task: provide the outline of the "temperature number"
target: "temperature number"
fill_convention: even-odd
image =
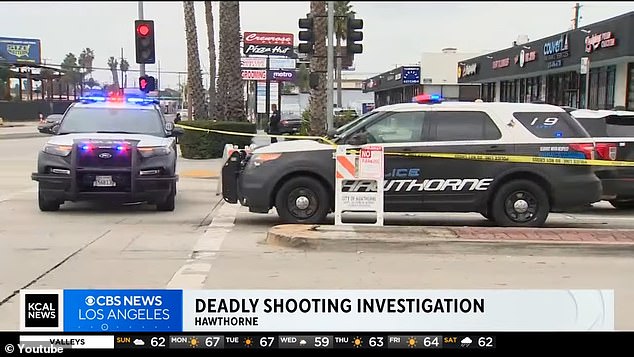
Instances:
[[[207,337],[205,340],[205,346],[208,347],[217,347],[220,341],[220,337],[218,336],[210,336],[212,337]]]
[[[384,343],[383,341],[383,337],[371,337],[369,340],[369,346],[372,347],[383,347]]]
[[[261,337],[259,341],[260,346],[265,348],[270,347],[272,347],[274,341],[274,337]]]
[[[165,346],[166,338],[164,337],[152,337],[150,343],[151,341],[151,347],[167,347]]]
[[[330,339],[327,337],[315,337],[315,341],[314,346],[317,347],[328,347],[330,344]]]
[[[493,347],[493,338],[491,337],[480,337],[478,340],[478,346],[481,347]]]
[[[440,343],[439,340],[440,340],[438,336],[434,336],[436,337],[425,337],[423,340],[423,346],[426,347],[430,347],[435,346],[433,347],[438,347]]]

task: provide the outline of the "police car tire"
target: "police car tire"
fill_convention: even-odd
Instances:
[[[38,202],[39,208],[40,210],[45,212],[54,211],[58,211],[60,207],[60,202],[56,201],[45,200],[40,191],[38,189]]]
[[[157,202],[156,207],[158,211],[174,211],[175,207],[176,184],[173,184],[170,192],[165,200],[161,202]]]
[[[276,209],[281,220],[285,223],[299,223],[310,224],[323,223],[330,209],[330,197],[329,193],[321,182],[313,178],[305,176],[300,176],[292,178],[282,185],[276,196],[275,205]],[[312,198],[317,200],[317,207],[311,216],[303,219],[296,217],[291,213],[288,203],[289,196],[294,190],[304,188],[312,192]]]
[[[550,205],[547,193],[539,185],[532,181],[526,180],[513,180],[502,185],[497,191],[493,200],[490,215],[497,225],[508,227],[539,227],[544,224],[550,211]],[[537,204],[537,209],[534,216],[531,220],[524,222],[519,222],[515,221],[508,216],[505,209],[505,203],[509,196],[519,191],[523,191],[533,196]]]

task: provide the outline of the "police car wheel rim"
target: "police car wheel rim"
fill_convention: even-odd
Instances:
[[[523,191],[515,191],[506,199],[505,206],[506,215],[512,220],[516,222],[528,222],[534,218],[538,209],[538,203],[536,197],[529,192]]]
[[[299,219],[305,219],[309,218],[314,215],[318,207],[318,203],[317,196],[311,189],[303,188],[296,188],[289,194],[287,203],[288,203],[289,212],[295,217]],[[297,205],[302,202],[302,206],[306,203],[306,199],[309,203],[303,208]]]

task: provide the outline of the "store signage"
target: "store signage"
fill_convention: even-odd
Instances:
[[[563,66],[563,62],[560,58],[560,60],[556,60],[554,61],[548,62],[547,67],[548,69],[561,67]]]
[[[420,82],[420,68],[418,67],[403,67],[401,75],[403,84],[419,84]]]
[[[245,45],[243,52],[246,55],[277,55],[290,57],[293,53],[292,46],[269,45],[251,44],[249,45]]]
[[[492,69],[496,69],[508,67],[510,64],[510,57],[509,57],[501,59],[497,60],[496,60],[492,62]]]
[[[616,39],[611,32],[603,32],[603,33],[586,36],[585,41],[585,52],[590,53],[597,50],[601,48],[605,48],[612,47],[616,46]]]
[[[568,34],[563,34],[557,40],[548,41],[544,44],[543,51],[544,56],[546,61],[555,60],[565,58],[569,56],[569,51]]]
[[[270,80],[277,81],[294,81],[296,77],[296,71],[294,70],[270,70],[268,76]]]
[[[479,68],[477,63],[474,63],[470,64],[459,64],[458,69],[458,77],[459,79],[477,74]]]
[[[266,68],[266,58],[260,57],[254,57],[250,58],[246,57],[242,57],[241,60],[241,68]]]
[[[243,42],[245,45],[252,44],[267,45],[294,46],[294,34],[290,33],[278,33],[256,32],[245,32]]]
[[[531,62],[536,60],[537,56],[537,52],[536,51],[532,51],[528,52],[524,50],[521,50],[519,55],[518,55],[514,57],[514,62],[515,64],[519,64],[520,67],[524,67],[527,62]]]
[[[248,70],[242,69],[241,74],[242,80],[260,80],[265,81],[267,77],[267,71],[265,70]]]

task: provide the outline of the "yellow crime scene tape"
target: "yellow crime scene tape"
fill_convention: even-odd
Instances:
[[[249,133],[235,132],[211,129],[198,128],[180,124],[175,124],[175,126],[188,130],[201,131],[209,133],[215,133],[229,135],[254,137],[258,136],[273,137],[277,138],[294,139],[318,140],[322,140],[328,144],[336,146],[334,142],[327,138],[318,136],[303,136],[291,135],[293,136],[285,135],[275,135],[267,134],[265,135]]]
[[[542,164],[567,165],[594,166],[623,167],[634,167],[634,162],[624,161],[617,161],[586,159],[574,159],[566,158],[508,155],[469,154],[449,153],[415,153],[385,152],[384,155],[393,156],[433,158],[455,159],[460,160],[481,161],[498,162],[519,163]],[[198,128],[180,124],[176,124],[175,126],[188,130],[202,131],[228,135],[245,136],[256,137],[260,134],[235,132],[211,129]],[[318,136],[298,136],[274,135],[266,134],[266,137],[272,137],[290,139],[320,140],[330,145],[337,146],[337,144],[327,138]],[[360,151],[355,149],[347,150],[348,153],[358,154]]]

